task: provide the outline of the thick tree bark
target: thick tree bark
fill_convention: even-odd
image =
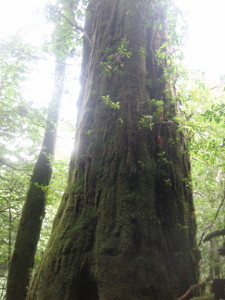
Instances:
[[[189,180],[190,165],[184,137],[173,118],[178,113],[172,91],[164,72],[166,58],[159,62],[154,55],[166,40],[166,17],[165,13],[167,6],[165,1],[129,0],[90,0],[87,15],[86,32],[92,40],[92,48],[84,41],[83,78],[83,88],[79,102],[80,110],[76,147],[71,162],[68,185],[55,220],[52,233],[45,254],[33,283],[29,291],[27,299],[56,300],[96,300],[133,299],[172,300],[183,294],[193,284],[198,282],[197,266],[198,260],[195,237],[196,230],[191,188]],[[126,50],[132,53],[131,59],[121,54],[121,41],[127,41]],[[155,100],[163,101],[163,111],[156,106]],[[104,103],[102,97],[109,100]]]
[[[27,194],[17,234],[14,251],[12,257],[9,268],[6,300],[23,300],[26,298],[29,282],[30,273],[33,266],[36,249],[40,234],[42,222],[45,213],[46,195],[51,178],[52,172],[52,160],[54,156],[56,137],[57,124],[59,115],[60,101],[62,95],[65,67],[65,63],[57,63],[55,70],[55,85],[52,100],[49,105],[48,113],[44,137],[41,150],[35,165],[31,179],[30,185]]]

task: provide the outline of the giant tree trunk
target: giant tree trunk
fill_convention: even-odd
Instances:
[[[52,96],[52,100],[49,105],[48,113],[45,132],[41,150],[35,165],[34,168],[22,213],[16,239],[15,246],[9,268],[6,300],[25,300],[29,282],[29,277],[33,266],[36,249],[40,234],[42,222],[45,213],[46,193],[51,179],[52,171],[52,160],[54,155],[57,125],[59,114],[60,100],[62,95],[65,67],[65,63],[57,63],[55,70],[55,89]]]
[[[90,0],[86,23],[86,32],[92,40],[92,49],[85,41],[84,46],[83,73],[83,88],[79,105],[81,109],[78,124],[78,133],[75,150],[71,162],[68,186],[56,217],[49,243],[35,279],[29,291],[27,299],[56,300],[95,300],[134,299],[171,300],[184,293],[190,285],[197,282],[197,252],[195,238],[195,220],[191,189],[189,181],[190,164],[184,138],[173,118],[176,114],[176,104],[173,98],[173,93],[163,70],[166,59],[156,62],[155,53],[166,40],[166,1],[128,0]],[[131,59],[126,54],[129,50],[132,54]],[[163,101],[163,112],[160,102],[155,100]],[[121,42],[124,46],[121,51]]]

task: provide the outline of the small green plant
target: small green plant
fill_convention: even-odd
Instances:
[[[162,157],[161,160],[166,163],[169,163],[168,159],[166,157]]]
[[[156,107],[160,107],[164,105],[164,101],[163,100],[149,99],[149,101],[152,105]]]
[[[141,161],[138,161],[138,164],[141,169],[143,169],[145,167],[145,163]]]
[[[178,122],[178,123],[182,121],[182,119],[181,118],[176,116],[177,117],[174,117],[172,118],[174,122]]]
[[[121,42],[117,50],[117,54],[121,54],[123,58],[126,58],[130,59],[132,55],[132,53],[131,52],[127,50],[128,44],[128,42],[126,38],[123,38],[121,41]]]
[[[140,126],[140,127],[147,128],[151,130],[152,130],[153,127],[155,123],[153,121],[153,116],[149,115],[143,115],[140,120],[139,122]]]
[[[156,154],[158,155],[156,156],[161,157],[165,157],[166,153],[167,152],[163,151]]]
[[[36,182],[35,181],[34,185],[45,192],[47,192],[48,191],[50,186],[48,185],[41,185]]]
[[[186,230],[190,227],[189,226],[180,224],[181,223],[177,223],[178,228],[182,230]]]
[[[166,154],[166,152],[164,151],[157,153],[159,163],[160,162],[169,163],[171,162],[167,159]]]
[[[171,179],[164,179],[164,181],[165,185],[170,186],[172,186]]]
[[[100,62],[100,64],[102,68],[102,70],[105,76],[110,78],[112,76],[113,68],[113,63],[109,57],[108,56],[107,61],[103,62]]]
[[[154,119],[157,123],[161,120],[162,122],[164,119],[163,113],[164,111],[164,102],[163,100],[149,99],[149,103],[153,106],[154,111],[153,115]]]
[[[91,135],[93,132],[93,130],[86,130],[85,134],[87,135]]]
[[[120,109],[120,102],[113,102],[110,97],[110,95],[105,95],[107,96],[102,96],[102,101],[103,99],[104,104],[113,109]]]
[[[173,138],[168,138],[168,140],[167,140],[170,145],[175,145],[175,142]]]
[[[108,55],[105,61],[100,62],[103,72],[105,76],[110,77],[112,76],[113,72],[117,72],[122,71],[120,70],[124,68],[124,60],[125,58],[130,59],[132,55],[132,53],[127,49],[128,43],[127,39],[125,38],[123,38],[120,43],[118,47],[115,52]]]
[[[146,51],[144,47],[140,47],[139,50],[139,55],[143,58],[145,58],[147,55]]]

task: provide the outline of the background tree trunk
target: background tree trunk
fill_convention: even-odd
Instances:
[[[81,110],[79,118],[76,146],[71,162],[68,186],[55,219],[52,233],[45,254],[33,283],[29,291],[27,299],[56,300],[93,300],[136,299],[172,300],[183,294],[190,286],[198,281],[197,265],[198,261],[195,237],[196,226],[189,175],[190,169],[189,159],[183,135],[173,117],[177,115],[177,110],[173,92],[165,73],[168,50],[164,47],[164,58],[160,60],[156,59],[157,50],[166,42],[166,1],[123,0],[90,0],[88,9],[86,24],[86,32],[92,40],[92,49],[84,40],[83,77],[83,87],[79,103]],[[133,54],[129,59],[128,51]]]
[[[65,63],[57,62],[55,69],[55,78],[54,87],[55,89],[52,96],[52,100],[49,105],[44,137],[40,153],[34,168],[22,213],[16,239],[15,246],[9,268],[6,299],[11,300],[24,300],[28,289],[30,273],[33,266],[36,249],[40,234],[42,222],[45,214],[46,194],[50,183],[52,172],[52,159],[53,161],[55,147],[57,126],[60,106],[60,101],[62,94],[65,69]]]

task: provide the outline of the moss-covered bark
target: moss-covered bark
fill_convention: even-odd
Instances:
[[[9,300],[23,300],[26,298],[29,282],[30,273],[33,267],[34,260],[36,249],[40,234],[42,222],[45,213],[46,195],[50,182],[52,173],[52,163],[55,148],[57,124],[59,115],[60,101],[62,95],[65,67],[65,63],[57,63],[55,70],[55,89],[49,106],[44,137],[41,150],[35,165],[23,209],[16,238],[15,246],[9,268],[6,299]]]
[[[197,252],[195,238],[195,220],[191,189],[189,181],[190,164],[183,134],[178,129],[178,125],[173,118],[177,113],[173,92],[165,76],[166,59],[158,61],[155,56],[156,51],[166,40],[166,13],[167,5],[165,1],[129,0],[91,0],[87,12],[86,31],[92,40],[92,48],[85,42],[83,65],[83,87],[79,103],[80,109],[76,146],[71,162],[68,186],[54,222],[53,232],[37,274],[26,299],[83,300],[145,299],[160,300],[165,299],[170,300],[175,299],[186,291],[190,285],[197,282]],[[132,56],[128,58],[126,52],[131,52]],[[121,42],[124,46],[121,51]]]

